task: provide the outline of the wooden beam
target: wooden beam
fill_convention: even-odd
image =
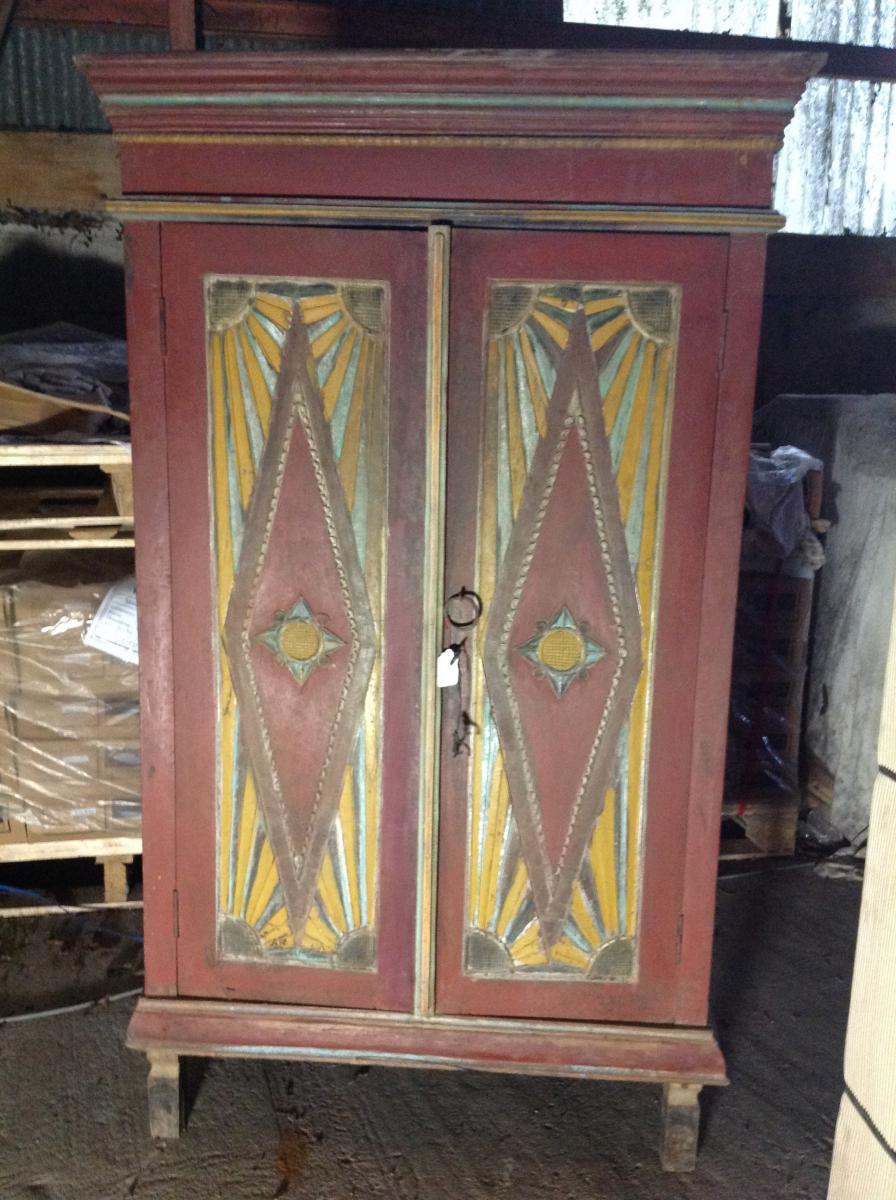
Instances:
[[[196,0],[168,0],[168,26],[170,46],[171,51],[192,51],[197,49],[197,7]]]
[[[100,211],[108,197],[120,195],[121,187],[117,149],[111,136],[104,134],[68,134],[45,132],[0,132],[0,206],[57,211]]]

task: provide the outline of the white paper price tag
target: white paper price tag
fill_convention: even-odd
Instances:
[[[86,645],[99,650],[130,664],[138,664],[137,627],[137,608],[136,589],[134,577],[129,577],[112,586],[103,599],[93,619],[83,635],[83,641]]]
[[[448,647],[437,657],[437,687],[442,688],[456,686],[459,682],[460,671],[459,662],[459,657],[453,649]]]

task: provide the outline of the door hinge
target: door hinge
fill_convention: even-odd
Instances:
[[[165,297],[161,296],[159,300],[159,316],[160,344],[162,355],[165,356],[167,352],[167,318]]]
[[[682,952],[684,917],[683,913],[678,916],[676,931],[675,958],[676,964],[680,964]]]
[[[175,939],[179,938],[179,893],[175,889],[172,894],[172,906],[173,932]]]

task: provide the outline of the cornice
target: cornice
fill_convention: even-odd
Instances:
[[[807,80],[823,65],[823,55],[755,53],[527,50],[523,51],[463,51],[304,51],[288,54],[198,54],[90,57],[78,60],[100,97],[115,134],[274,134],[382,136],[617,137],[780,137]]]

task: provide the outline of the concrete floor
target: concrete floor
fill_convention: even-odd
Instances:
[[[659,1122],[658,1088],[482,1075],[235,1061],[212,1061],[201,1079],[187,1133],[178,1144],[154,1145],[147,1135],[143,1059],[122,1048],[131,1002],[78,1014],[0,1027],[0,1196],[5,1200],[251,1200],[286,1197],[302,1200],[609,1200],[669,1197],[690,1200],[824,1200],[840,1087],[841,1057],[860,892],[855,882],[820,878],[806,868],[723,880],[720,888],[713,1017],[729,1062],[732,1087],[706,1096],[701,1160],[693,1177],[664,1176],[654,1154]],[[0,922],[19,931],[0,930],[0,1012],[58,1004],[129,987],[136,967],[134,943],[119,944],[66,918]]]

